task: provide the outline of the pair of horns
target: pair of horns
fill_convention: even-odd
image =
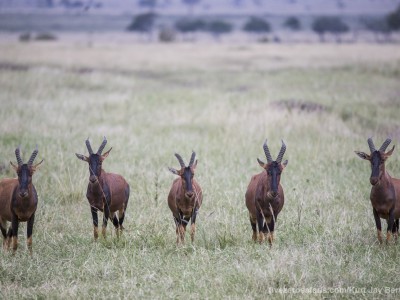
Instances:
[[[264,152],[266,156],[268,164],[269,162],[270,164],[273,160],[268,147],[267,144],[267,139],[266,139],[263,145]],[[286,150],[286,146],[282,139],[282,145],[276,160],[277,163],[281,163],[283,156]]]
[[[98,149],[97,153],[95,154],[100,155],[101,155],[102,152],[107,143],[106,137],[104,135],[103,141],[99,148]],[[88,137],[86,141],[85,141],[89,154],[92,155],[93,153],[92,146],[91,148],[90,142]]]
[[[180,164],[181,168],[185,168],[186,166],[181,156],[177,153],[175,153],[175,155],[177,159]],[[192,153],[191,158],[189,163],[189,167],[192,167],[195,160],[195,156],[196,154],[193,150]]]
[[[387,138],[378,151],[384,152],[391,142],[392,140],[389,138]],[[375,146],[371,137],[369,138],[368,139],[368,143],[371,153],[375,152],[376,150]]]
[[[36,147],[31,156],[27,164],[29,165],[27,166],[32,166],[33,163],[38,153],[38,147],[36,144]],[[22,166],[23,164],[23,162],[20,153],[20,146],[18,146],[18,147],[15,151],[16,158],[17,160],[18,166]]]

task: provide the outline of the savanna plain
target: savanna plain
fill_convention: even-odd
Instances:
[[[355,155],[354,150],[368,151],[367,138],[373,136],[376,146],[391,136],[396,148],[386,165],[390,174],[400,178],[400,49],[398,45],[355,44],[298,44],[294,45],[181,43],[173,44],[117,44],[100,41],[88,45],[84,42],[68,41],[19,43],[9,40],[0,43],[0,178],[16,176],[8,161],[15,161],[14,149],[19,145],[26,160],[37,144],[39,148],[38,160],[44,158],[44,162],[33,178],[39,197],[33,236],[33,257],[26,249],[26,223],[19,227],[19,247],[15,255],[0,251],[0,296],[4,299],[90,298],[201,299],[265,299],[269,294],[275,298],[400,298],[399,274],[400,244],[379,245],[369,199],[370,165]],[[122,174],[132,187],[122,236],[118,239],[109,221],[107,238],[94,242],[90,209],[85,196],[89,173],[87,165],[76,158],[75,153],[87,154],[85,139],[89,136],[94,149],[100,145],[104,135],[113,149],[103,165],[104,170]],[[265,160],[262,145],[266,137],[272,154],[276,157],[283,139],[287,146],[285,157],[289,162],[280,179],[285,191],[285,205],[277,220],[275,244],[271,247],[253,242],[244,196],[250,177],[261,171],[256,159]],[[192,149],[197,152],[198,162],[195,176],[203,188],[204,198],[197,221],[197,230],[194,244],[187,233],[185,246],[177,246],[173,219],[166,200],[174,176],[166,167],[179,167],[174,152],[180,153],[188,163]],[[313,287],[317,293],[303,292]]]

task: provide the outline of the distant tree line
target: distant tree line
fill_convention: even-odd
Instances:
[[[193,8],[199,1],[191,0],[182,0],[189,6],[189,16],[178,20],[173,25],[162,28],[168,30],[168,34],[165,34],[169,41],[174,40],[174,32],[178,32],[188,39],[194,39],[197,32],[205,32],[209,33],[219,40],[222,35],[232,32],[234,28],[233,24],[221,18],[216,18],[212,20],[206,20],[199,18],[193,18],[191,15]],[[325,42],[328,34],[334,37],[336,42],[342,42],[342,35],[350,31],[350,27],[340,17],[334,16],[321,16],[315,18],[311,25],[311,29],[318,35],[320,42]],[[364,29],[373,32],[379,42],[379,35],[383,35],[387,38],[390,33],[400,30],[400,5],[396,10],[385,16],[379,19],[361,19],[361,23]],[[241,29],[242,30],[257,37],[264,37],[273,31],[272,26],[266,18],[253,16],[246,20]],[[127,30],[150,34],[154,29],[157,16],[151,9],[149,12],[137,15],[133,19]],[[294,32],[302,30],[303,26],[297,17],[291,16],[286,19],[282,25],[285,28]],[[148,4],[154,0],[141,0]]]

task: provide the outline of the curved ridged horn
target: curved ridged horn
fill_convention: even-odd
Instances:
[[[18,163],[18,166],[20,166],[24,163],[23,162],[20,155],[20,146],[18,146],[18,147],[15,151],[16,158]]]
[[[373,153],[375,150],[376,152],[375,146],[372,140],[372,137],[371,137],[367,139],[369,147],[370,148],[370,152]]]
[[[177,153],[175,153],[175,155],[180,164],[181,168],[185,168],[185,164],[181,156]]]
[[[36,144],[36,147],[31,156],[27,164],[30,166],[32,165],[38,153],[38,147]]]
[[[93,154],[93,151],[90,144],[89,138],[89,136],[85,142],[90,156],[91,155]]]
[[[106,137],[104,135],[103,141],[99,148],[97,152],[98,155],[101,155],[102,152],[107,143]]]
[[[268,163],[272,162],[272,157],[270,153],[269,149],[267,145],[267,139],[266,139],[263,145],[264,152],[266,156],[267,160]]]
[[[282,139],[282,145],[279,153],[276,160],[279,163],[281,163],[283,156],[286,150],[286,146],[283,141]]]
[[[380,151],[384,152],[391,142],[392,140],[389,138],[386,139],[386,140],[382,145],[379,150]]]
[[[191,159],[190,160],[189,167],[193,167],[192,166],[195,160],[196,153],[193,151],[192,152]]]

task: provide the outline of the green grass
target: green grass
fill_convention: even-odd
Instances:
[[[0,113],[1,177],[14,176],[9,164],[19,143],[25,160],[38,143],[39,149],[38,159],[46,159],[33,179],[40,198],[33,235],[33,258],[29,256],[25,243],[26,225],[20,226],[19,248],[15,256],[2,251],[0,257],[0,294],[3,299],[40,298],[115,298],[264,299],[275,288],[300,289],[309,288],[326,289],[326,294],[272,294],[277,298],[304,297],[360,298],[358,294],[334,293],[335,288],[379,289],[398,288],[399,244],[378,245],[369,197],[370,166],[354,154],[354,150],[368,151],[367,138],[372,135],[378,146],[389,134],[397,146],[400,138],[399,109],[400,52],[397,45],[206,45],[114,45],[98,44],[90,48],[68,42],[19,44],[2,42],[0,46]],[[109,222],[108,239],[93,242],[90,210],[85,196],[88,177],[88,166],[77,159],[74,153],[87,153],[84,141],[89,136],[95,149],[100,143],[104,134],[113,149],[104,164],[105,170],[122,174],[132,187],[122,239],[117,240]],[[273,157],[277,155],[282,138],[287,145],[288,166],[281,178],[287,202],[277,220],[275,244],[271,247],[252,243],[244,194],[251,176],[260,171],[256,158],[264,159],[262,144],[267,136]],[[196,176],[204,191],[204,199],[197,224],[196,241],[177,248],[173,219],[166,200],[174,175],[168,172],[167,166],[178,167],[173,153],[179,152],[187,162],[192,149],[196,150],[199,161]],[[400,177],[400,157],[397,148],[386,166],[392,175]],[[297,109],[299,103],[318,103],[323,109],[308,112]],[[366,292],[360,297],[371,298],[379,296]],[[388,294],[384,297],[398,298],[400,292]],[[294,105],[280,105],[281,101]]]

